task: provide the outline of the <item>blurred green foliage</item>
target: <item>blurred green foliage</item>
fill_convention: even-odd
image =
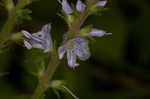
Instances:
[[[90,16],[87,20],[84,25],[92,23],[93,26],[113,33],[113,41],[111,36],[107,36],[100,38],[95,38],[95,41],[90,41],[90,47],[92,55],[90,59],[84,62],[80,61],[81,66],[74,70],[70,69],[67,65],[66,60],[62,62],[55,74],[53,79],[58,80],[67,80],[67,86],[81,99],[149,99],[150,97],[149,93],[150,87],[150,45],[149,47],[150,38],[149,40],[150,32],[149,26],[150,20],[150,2],[147,0],[109,0],[109,3],[107,5],[107,11],[103,12],[98,16]],[[49,60],[49,55],[43,53],[39,50],[35,49],[30,51],[23,47],[23,43],[18,45],[15,42],[9,41],[7,45],[7,48],[3,48],[0,52],[0,72],[9,72],[8,74],[0,77],[0,99],[29,99],[33,92],[37,84],[37,78],[35,72],[40,68],[40,64],[47,65]],[[63,35],[67,30],[67,24],[57,15],[61,12],[61,7],[57,1],[58,0],[39,0],[38,2],[34,2],[25,8],[32,10],[31,20],[24,19],[21,23],[14,28],[13,32],[19,32],[23,29],[32,32],[37,32],[41,27],[43,25],[47,23],[52,23],[52,29],[51,33],[53,38],[56,42],[58,47],[62,40]],[[7,10],[2,6],[0,6],[0,31],[4,24],[7,19]],[[46,93],[46,99],[57,99],[57,97],[53,91],[50,88]],[[65,94],[60,92],[61,99],[74,99],[69,94]],[[27,11],[25,11],[25,14],[31,14]]]

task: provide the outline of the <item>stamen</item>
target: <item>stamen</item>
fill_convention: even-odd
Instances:
[[[63,85],[62,87],[72,96],[76,99],[79,99],[72,91],[65,86]]]

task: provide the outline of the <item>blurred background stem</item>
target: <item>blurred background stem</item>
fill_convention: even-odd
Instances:
[[[16,8],[14,5],[12,0],[9,1],[11,2],[7,5],[9,6],[9,5],[11,6],[7,8],[11,8],[9,9],[8,10],[8,19],[4,26],[3,26],[2,30],[0,34],[0,45],[1,45],[6,42],[9,38],[10,36],[11,38],[10,34],[13,29],[14,28],[17,15],[18,11],[19,11],[24,8],[27,3],[26,4],[27,0],[18,0],[18,2],[16,6]]]

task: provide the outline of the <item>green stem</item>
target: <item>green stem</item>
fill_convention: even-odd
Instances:
[[[53,54],[52,56],[52,60],[51,60],[49,65],[46,71],[45,73],[44,71],[44,73],[40,79],[39,83],[36,89],[34,95],[33,93],[32,99],[39,99],[43,92],[48,88],[48,84],[49,84],[55,71],[56,71],[56,69],[58,66],[60,62],[60,61],[57,54],[57,50],[55,48],[54,51],[52,54]],[[71,26],[68,33],[69,33],[68,37],[67,38],[63,43],[66,43],[68,39],[69,39],[75,36],[77,32],[80,28],[81,26],[89,15],[90,13],[90,9],[94,2],[92,2],[96,0],[88,0],[88,8],[79,19],[80,20],[75,20]]]
[[[15,25],[15,23],[18,11],[20,11],[23,7],[24,9],[25,4],[26,6],[26,1],[28,0],[18,0],[18,2],[15,8],[12,8],[11,12],[9,12],[8,20],[7,21],[2,30],[0,34],[0,45],[1,45],[7,41],[9,39],[10,35],[11,32]]]
[[[33,93],[32,99],[39,99],[41,95],[47,88],[47,86],[49,82],[49,79],[50,81],[56,69],[60,62],[59,58],[58,57],[56,50],[54,53],[53,51],[52,60],[51,59],[50,63],[47,69],[41,77],[38,85],[36,89],[34,95]]]
[[[96,2],[96,0],[88,0],[87,3],[87,10],[83,12],[82,16],[74,21],[71,25],[69,31],[68,32],[68,36],[66,40],[64,41],[66,41],[71,38],[75,36],[76,35],[77,35],[79,29],[80,31],[80,29],[82,25],[90,14],[90,9]]]

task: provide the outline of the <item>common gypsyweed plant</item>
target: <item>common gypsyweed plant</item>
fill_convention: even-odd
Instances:
[[[67,33],[64,34],[63,40],[59,47],[57,49],[55,43],[52,42],[56,39],[51,37],[50,33],[51,29],[51,24],[49,23],[43,26],[38,32],[34,33],[30,33],[26,30],[21,30],[21,33],[27,38],[22,42],[24,42],[24,46],[29,50],[35,48],[43,50],[44,53],[50,53],[51,57],[52,57],[49,64],[48,64],[47,68],[40,73],[39,82],[34,94],[33,93],[32,99],[40,99],[40,98],[48,88],[52,88],[56,90],[63,89],[69,92],[74,98],[79,99],[65,86],[63,81],[55,80],[53,82],[52,77],[53,75],[59,65],[59,64],[65,56],[66,53],[69,68],[75,68],[80,65],[79,64],[76,59],[79,59],[83,61],[87,60],[91,55],[89,46],[89,38],[94,37],[102,37],[106,35],[111,35],[111,33],[107,33],[106,31],[99,29],[94,28],[91,24],[87,25],[88,26],[81,27],[87,18],[89,16],[93,14],[98,14],[105,9],[105,7],[108,1],[106,0],[101,1],[99,0],[86,0],[84,4],[82,0],[77,0],[76,4],[74,7],[70,5],[68,1],[66,0],[57,0],[60,5],[62,6],[62,10],[60,16],[65,20],[68,25],[68,29]],[[7,0],[7,7],[9,15],[8,20],[4,26],[1,33],[0,38],[0,44],[3,45],[7,42],[8,38],[8,36],[12,30],[15,24],[17,17],[21,11],[22,10],[23,10],[26,5],[30,4],[33,0],[18,0],[18,2],[16,6],[14,4],[12,0]],[[14,34],[12,38],[12,41],[15,37]]]

